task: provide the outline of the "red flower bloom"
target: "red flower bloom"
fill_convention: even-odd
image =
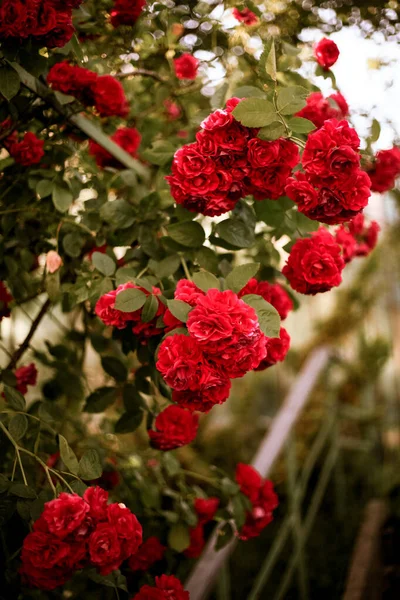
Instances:
[[[400,174],[400,149],[395,147],[388,150],[382,150],[378,152],[375,158],[375,162],[372,169],[367,171],[371,181],[371,187],[372,191],[383,193],[393,188],[395,184],[395,180]]]
[[[160,346],[156,366],[165,379],[166,383],[176,390],[186,390],[190,389],[195,390],[199,389],[205,359],[196,340],[183,334],[175,334],[164,339]]]
[[[177,58],[173,59],[176,77],[179,79],[185,79],[192,80],[196,79],[199,63],[199,61],[194,57],[190,54],[186,53]]]
[[[141,136],[135,128],[122,127],[117,130],[111,139],[133,157],[137,157],[137,151],[140,145],[141,140]],[[89,142],[89,153],[96,158],[95,159],[98,166],[102,168],[107,167],[122,168],[121,163],[110,154],[102,146],[91,140]]]
[[[23,579],[28,585],[44,590],[52,590],[59,586],[65,584],[72,575],[72,570],[68,568],[68,560],[71,550],[70,544],[64,542],[50,534],[38,531],[30,532],[24,540],[21,555],[22,566],[20,572]]]
[[[157,537],[153,536],[148,538],[145,542],[143,542],[136,553],[129,560],[129,568],[133,571],[146,571],[156,562],[160,561],[164,556],[166,548],[161,543]]]
[[[69,95],[74,96],[86,105],[90,105],[94,104],[93,88],[98,78],[97,74],[87,69],[77,66],[72,66],[66,60],[53,65],[48,74],[47,78],[47,82],[51,85],[53,89]]]
[[[280,328],[280,336],[276,338],[265,338],[266,350],[267,353],[265,358],[259,365],[255,370],[258,371],[264,370],[269,367],[274,365],[278,362],[280,362],[284,360],[289,350],[290,346],[290,336],[284,328]]]
[[[62,540],[73,533],[75,539],[82,534],[87,532],[88,525],[87,524],[90,508],[86,501],[76,494],[71,494],[62,492],[56,499],[46,502],[44,511],[41,518],[34,524],[40,527],[42,522],[50,533]]]
[[[26,394],[28,386],[36,385],[38,372],[35,363],[30,364],[19,368],[15,370],[15,376],[17,380],[17,384],[16,387],[21,394]]]
[[[268,480],[263,481],[260,475],[252,466],[240,463],[236,467],[236,480],[240,487],[240,491],[249,498],[252,504],[252,509],[246,513],[246,522],[238,533],[238,537],[243,540],[247,540],[258,536],[265,527],[271,522],[273,517],[272,513],[278,504],[278,499],[274,491],[272,482]]]
[[[163,103],[166,113],[170,121],[171,120],[172,121],[177,119],[181,116],[182,112],[180,107],[177,103],[172,100],[169,99],[165,99]]]
[[[124,90],[120,82],[110,75],[103,75],[105,76],[98,77],[93,87],[94,104],[101,117],[114,116],[126,117],[129,112],[129,107]]]
[[[63,47],[70,41],[75,31],[72,22],[71,8],[66,10],[56,10],[56,26],[53,28],[43,37],[43,41],[48,48]]]
[[[202,524],[198,524],[195,528],[190,528],[190,544],[188,548],[184,551],[184,555],[188,558],[198,558],[201,554],[205,546],[204,529]]]
[[[4,283],[5,282],[0,281],[0,322],[4,318],[10,316],[11,312],[8,305],[13,299],[12,295],[8,291]]]
[[[89,507],[89,513],[90,517],[97,521],[103,521],[107,520],[108,492],[97,486],[92,486],[87,488],[82,498],[88,503]]]
[[[189,444],[195,439],[198,427],[198,416],[186,410],[174,405],[170,405],[157,416],[155,422],[156,431],[150,430],[148,432],[152,447],[162,450],[169,450]]]
[[[262,482],[261,475],[250,465],[243,463],[237,463],[236,470],[235,479],[240,487],[240,491],[245,495],[253,502],[257,499]]]
[[[166,576],[168,575],[164,575],[155,578],[156,587],[152,587],[148,585],[144,585],[139,591],[131,600],[190,600],[189,593],[185,591],[180,581],[174,575]]]
[[[258,22],[258,18],[256,14],[252,12],[249,8],[245,8],[241,10],[235,7],[232,13],[235,19],[249,26],[256,24]]]
[[[213,519],[218,508],[220,503],[219,498],[213,497],[203,499],[205,498],[196,498],[194,502],[194,507],[199,519],[199,524],[203,525],[207,523]]]
[[[16,141],[11,143],[8,147],[8,150],[15,162],[23,166],[31,166],[39,163],[44,155],[43,145],[44,147],[44,141],[37,138],[35,134],[28,131],[21,142]]]
[[[192,411],[198,411],[206,413],[210,411],[215,405],[224,403],[229,396],[231,384],[227,376],[220,371],[208,365],[203,365],[203,371],[198,390],[173,390],[172,399],[176,403],[183,408],[186,408]]]
[[[346,263],[350,262],[355,256],[367,256],[376,246],[380,229],[379,225],[376,221],[372,221],[369,225],[365,225],[365,219],[363,213],[359,215],[338,229],[336,233],[335,239],[342,249],[343,258]]]
[[[89,551],[91,563],[98,568],[102,575],[108,575],[114,570],[118,569],[123,560],[122,555],[121,544],[117,533],[113,526],[106,522],[98,523],[96,528],[89,538]]]
[[[319,65],[325,70],[329,70],[331,66],[335,64],[338,58],[340,53],[338,48],[334,41],[324,38],[314,46],[314,55]]]
[[[204,297],[199,298],[197,305],[189,314],[187,325],[190,334],[197,342],[202,349],[214,362],[223,366],[225,373],[231,378],[241,377],[248,371],[254,369],[265,356],[262,337],[255,311],[238,297],[235,293],[229,290],[222,292],[211,288]]]
[[[349,108],[345,99],[341,93],[335,93],[326,98],[319,92],[312,92],[307,98],[307,105],[296,114],[296,116],[308,119],[318,128],[322,127],[325,121],[333,118],[340,120],[348,116],[349,112]]]
[[[293,302],[289,295],[279,283],[272,284],[266,281],[259,282],[253,277],[238,294],[239,298],[249,294],[256,294],[261,296],[277,310],[280,316],[281,320],[284,320],[293,309]]]
[[[174,298],[185,302],[194,307],[197,303],[199,298],[200,298],[206,294],[192,282],[186,279],[182,279],[178,281],[174,295]]]
[[[340,284],[342,279],[341,275],[344,265],[340,247],[332,236],[325,228],[321,228],[310,237],[312,238],[297,240],[292,249],[286,264],[282,271],[287,278],[292,288],[300,293],[313,295],[320,292],[325,292]]]
[[[137,551],[142,542],[142,528],[136,516],[123,504],[114,503],[107,506],[107,515],[109,524],[114,528],[118,536],[121,546],[121,550],[122,560],[127,559]]]
[[[111,17],[111,23],[115,29],[116,28],[122,25],[129,26],[133,26],[142,13],[143,9],[146,4],[146,0],[115,0],[113,8],[110,13]]]

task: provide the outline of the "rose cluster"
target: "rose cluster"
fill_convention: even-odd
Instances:
[[[34,524],[32,532],[25,538],[21,554],[22,565],[21,570],[22,577],[29,585],[45,590],[51,590],[66,583],[72,576],[74,572],[87,566],[95,567],[101,575],[106,575],[119,568],[124,561],[136,554],[142,541],[142,528],[136,517],[125,505],[116,503],[108,504],[108,492],[98,487],[89,487],[82,498],[76,494],[62,493],[56,499],[46,503],[42,515]]]
[[[97,302],[95,308],[95,312],[105,325],[115,327],[118,329],[124,329],[131,326],[133,333],[143,339],[157,335],[163,331],[157,324],[158,317],[164,314],[165,310],[165,306],[158,297],[161,295],[161,290],[157,287],[153,287],[151,292],[133,283],[128,282],[117,287],[117,289],[106,293]],[[154,295],[158,303],[156,315],[148,322],[142,322],[142,307],[132,312],[124,312],[115,308],[116,299],[119,293],[128,289],[136,289],[141,291],[147,296]]]
[[[284,194],[286,184],[294,166],[298,165],[299,155],[297,146],[291,141],[284,139],[265,141],[257,138],[258,129],[245,127],[233,117],[232,112],[240,100],[232,97],[223,110],[217,110],[206,118],[201,125],[201,129],[196,136],[196,142],[182,147],[175,154],[172,166],[172,175],[167,177],[175,201],[191,211],[211,216],[216,216],[230,211],[241,198],[251,194],[258,200],[277,199]]]
[[[318,131],[309,134],[302,157],[302,165],[305,173],[300,172],[290,179],[286,187],[286,193],[297,205],[299,211],[311,219],[330,224],[338,224],[349,220],[358,214],[367,205],[370,194],[370,180],[368,176],[360,167],[359,138],[355,130],[344,120],[329,119]]]
[[[400,149],[395,147],[388,150],[382,150],[377,153],[375,159],[373,166],[368,172],[371,182],[371,191],[383,193],[393,188],[395,184],[395,180],[400,174]]]
[[[141,136],[136,128],[122,127],[117,129],[110,139],[113,141],[130,155],[135,158],[137,157],[137,152],[141,142]],[[100,168],[111,167],[116,169],[121,168],[121,163],[106,150],[96,142],[89,140],[89,152],[95,159],[97,164]]]
[[[197,434],[198,426],[198,416],[190,411],[175,405],[170,405],[158,414],[155,420],[155,431],[151,429],[148,432],[152,447],[164,451],[172,450],[190,443],[194,440]]]
[[[122,25],[129,26],[133,26],[141,14],[146,4],[146,0],[115,0],[113,7],[110,13],[110,18],[112,26],[116,28]]]
[[[4,282],[0,280],[0,322],[4,318],[9,317],[11,313],[9,306],[13,299],[12,295],[9,292]]]
[[[338,58],[340,53],[338,47],[333,41],[326,38],[322,38],[314,47],[314,55],[319,65],[325,70],[329,70],[331,66],[335,64]]]
[[[287,278],[292,288],[301,293],[311,295],[329,290],[333,287],[340,285],[342,278],[341,274],[345,264],[342,255],[341,247],[333,236],[325,228],[320,227],[318,231],[314,232],[310,238],[300,239],[295,242],[282,272]]]
[[[82,67],[70,65],[67,61],[62,61],[54,65],[50,70],[47,77],[47,82],[51,85],[54,90],[74,96],[87,106],[94,106],[101,117],[107,117],[114,116],[125,117],[129,114],[129,107],[124,90],[120,82],[110,75],[106,75],[100,76],[93,72]]]
[[[238,533],[238,537],[242,540],[248,540],[258,536],[262,531],[273,519],[273,511],[278,505],[278,498],[274,490],[273,483],[269,480],[263,480],[260,474],[251,466],[243,463],[238,463],[236,470],[236,481],[240,487],[240,491],[248,498],[251,504],[251,509],[247,511],[246,517],[246,521]]]
[[[340,226],[336,232],[335,237],[337,243],[341,246],[343,259],[347,263],[357,256],[367,256],[376,246],[378,239],[380,228],[377,222],[372,220],[368,226],[365,222],[365,218],[363,214],[359,214],[353,219],[347,223]]]
[[[129,567],[131,571],[146,571],[164,557],[166,547],[162,545],[158,538],[153,535],[141,544],[136,554],[132,555],[129,561]]]
[[[139,591],[131,600],[190,600],[190,596],[188,592],[184,590],[182,583],[174,576],[161,575],[161,576],[155,578],[155,586],[143,585]]]
[[[332,94],[326,99],[320,92],[313,92],[306,98],[306,106],[297,113],[296,116],[310,120],[318,129],[322,127],[325,122],[330,119],[343,119],[349,115],[349,107],[343,95],[339,92]]]
[[[190,545],[184,552],[185,556],[189,558],[198,558],[202,552],[206,543],[204,533],[204,527],[213,520],[216,512],[219,506],[219,499],[215,497],[211,497],[207,499],[201,498],[196,498],[194,502],[194,508],[198,518],[198,524],[190,529]]]
[[[174,297],[192,307],[186,322],[188,334],[172,334],[163,340],[158,353],[157,368],[173,391],[172,400],[182,407],[207,413],[214,405],[222,403],[228,398],[232,379],[244,376],[250,370],[265,368],[284,358],[289,347],[289,335],[282,329],[280,338],[275,339],[274,343],[261,332],[255,311],[240,298],[250,293],[258,294],[273,305],[284,319],[293,306],[290,298],[285,290],[278,284],[260,283],[253,279],[237,294],[229,290],[222,292],[216,289],[210,289],[205,293],[192,282],[184,279],[178,282]],[[163,318],[169,330],[184,326],[168,309]]]
[[[72,10],[79,7],[83,0],[2,0],[0,8],[0,39],[12,39],[21,40],[32,38],[37,42],[50,48],[63,47],[71,38],[74,32],[72,21]]]
[[[30,166],[39,164],[44,155],[44,141],[40,139],[32,132],[26,132],[20,141],[16,131],[14,131],[2,141],[4,146],[16,163],[25,166]],[[8,121],[2,123],[2,128],[7,129],[10,124]]]

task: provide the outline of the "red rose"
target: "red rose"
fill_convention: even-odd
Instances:
[[[22,39],[27,37],[31,34],[32,30],[36,23],[37,13],[38,9],[37,2],[30,0],[23,2],[20,0],[3,0],[0,7],[0,38],[6,38],[13,37]]]
[[[256,24],[258,22],[258,18],[256,14],[252,12],[249,8],[245,8],[241,10],[235,7],[232,13],[235,19],[249,26]]]
[[[280,147],[278,140],[269,142],[257,138],[253,138],[248,142],[247,149],[247,154],[250,165],[254,168],[264,168],[273,165],[278,160]]]
[[[297,240],[292,249],[286,264],[282,271],[287,278],[292,288],[300,293],[313,295],[320,292],[325,292],[340,284],[342,279],[341,275],[344,265],[340,247],[336,242],[332,235],[324,228],[320,228],[311,238]]]
[[[124,90],[120,82],[110,75],[105,75],[97,78],[97,79],[93,87],[94,104],[101,117],[114,116],[126,117],[129,112],[129,107]]]
[[[48,32],[42,39],[48,48],[61,47],[65,46],[71,39],[75,31],[72,22],[72,17],[71,10],[60,10],[56,12],[57,18],[55,27]]]
[[[231,383],[227,376],[219,371],[208,366],[204,366],[203,373],[199,385],[199,389],[195,390],[173,390],[172,396],[172,400],[183,408],[187,408],[191,411],[209,412],[215,405],[221,404],[226,401],[229,396],[231,387]]]
[[[190,544],[188,548],[184,551],[184,555],[188,558],[198,558],[201,554],[205,546],[204,529],[202,524],[198,524],[195,528],[190,528],[189,535],[190,533]]]
[[[206,294],[192,282],[186,279],[182,279],[178,281],[174,295],[174,298],[185,302],[194,307],[197,303],[199,298],[200,298]]]
[[[179,79],[185,79],[192,80],[196,79],[198,69],[199,61],[194,57],[190,54],[186,53],[177,58],[173,59],[176,77]]]
[[[176,390],[184,390],[191,389],[195,390],[199,388],[205,359],[198,344],[195,339],[182,334],[175,334],[164,339],[160,346],[156,366],[165,379],[166,383]]]
[[[382,193],[394,187],[396,178],[400,175],[400,149],[395,147],[388,150],[382,150],[377,153],[374,164],[372,169],[367,171],[371,181],[371,190]]]
[[[14,158],[15,162],[23,166],[31,166],[39,163],[44,155],[43,145],[44,147],[44,141],[37,138],[35,134],[27,132],[21,142],[13,142],[8,148],[10,155]]]
[[[242,540],[247,540],[258,536],[262,531],[273,519],[273,511],[278,505],[278,499],[274,491],[273,485],[271,481],[265,479],[259,490],[258,498],[256,500],[253,504],[252,510],[247,513],[246,521],[237,536]]]
[[[220,502],[218,498],[214,497],[203,499],[205,498],[196,498],[194,502],[194,507],[196,512],[198,516],[198,520],[199,524],[203,525],[207,523],[213,519],[218,508]]]
[[[108,575],[114,570],[118,569],[123,561],[121,545],[118,535],[114,527],[108,523],[104,522],[98,524],[96,528],[91,535],[89,539],[89,548],[90,560],[93,565],[97,567],[102,575]]]
[[[133,26],[141,14],[146,3],[146,0],[115,0],[113,8],[111,11],[111,23],[115,29],[116,28],[122,25]]]
[[[15,375],[17,382],[16,388],[24,395],[27,391],[28,385],[31,386],[36,385],[38,372],[35,363],[30,364],[19,368],[15,370]]]
[[[57,17],[57,13],[54,7],[49,4],[45,2],[41,6],[39,5],[38,11],[36,17],[36,22],[31,31],[32,35],[39,37],[47,34],[57,26],[58,21]]]
[[[280,316],[281,320],[284,320],[293,309],[293,302],[289,295],[279,283],[272,284],[266,281],[259,282],[253,277],[238,294],[239,298],[249,294],[256,294],[261,296],[277,310]]]
[[[255,370],[258,371],[264,370],[269,367],[274,365],[278,362],[280,362],[284,360],[289,350],[290,346],[290,336],[284,328],[280,328],[280,333],[279,337],[275,338],[265,338],[266,352],[266,357],[259,365]]]
[[[97,74],[87,69],[77,66],[72,66],[67,61],[63,61],[52,66],[47,77],[47,82],[56,90],[66,94],[73,95],[86,105],[90,105],[94,104],[93,88],[98,78]]]
[[[349,262],[356,256],[367,256],[375,247],[377,243],[380,228],[377,222],[373,221],[368,225],[365,224],[365,219],[363,214],[359,214],[353,219],[339,228],[336,232],[335,239],[342,249],[342,253],[345,263]]]
[[[174,405],[170,405],[157,416],[155,422],[156,431],[150,430],[148,432],[152,446],[161,450],[169,450],[189,444],[195,439],[198,427],[198,416],[186,410]]]
[[[171,120],[172,121],[177,119],[181,117],[182,111],[180,107],[177,103],[172,100],[168,99],[166,99],[163,103],[166,113],[170,121]]]
[[[115,304],[118,293],[127,289],[140,289],[136,285],[128,282],[128,283],[120,285],[116,290],[113,290],[103,295],[96,304],[95,311],[96,315],[102,320],[105,325],[117,327],[118,329],[122,329],[127,326],[127,322],[135,319],[137,311],[130,313],[123,312],[115,309]]]
[[[296,115],[296,116],[308,119],[318,128],[322,127],[326,120],[334,118],[339,120],[345,118],[349,113],[349,108],[345,99],[341,93],[332,94],[328,98],[324,98],[320,92],[312,92],[307,98],[307,105],[300,111]]]
[[[33,531],[24,540],[21,555],[22,566],[20,570],[21,575],[28,585],[44,590],[52,590],[59,586],[64,585],[73,574],[66,566],[71,549],[69,544],[62,541],[53,535],[46,533]]]
[[[114,142],[125,150],[129,154],[133,157],[137,157],[137,151],[140,145],[141,140],[141,136],[135,128],[122,127],[117,130],[111,138]],[[107,167],[122,168],[122,164],[97,143],[90,140],[89,143],[89,153],[94,156],[98,166],[102,168]]]
[[[172,170],[173,174],[187,178],[193,178],[199,175],[206,174],[212,174],[215,170],[215,166],[211,158],[204,156],[200,153],[198,143],[192,143],[184,146],[176,151],[172,166]]]
[[[152,587],[148,585],[144,585],[139,591],[131,600],[190,600],[189,593],[185,591],[180,581],[174,575],[166,576],[168,575],[164,575],[155,578],[156,587]]]
[[[265,355],[262,340],[262,336],[255,311],[238,297],[235,293],[229,290],[222,292],[211,288],[204,297],[199,298],[197,305],[189,314],[187,325],[190,334],[198,343],[204,352],[208,354],[213,361],[223,366],[226,374],[231,378],[240,377],[257,366]]]
[[[97,486],[92,486],[87,488],[83,496],[83,498],[88,504],[90,508],[89,515],[96,521],[105,521],[107,518],[108,496],[108,492]]]
[[[157,537],[154,536],[149,538],[141,544],[136,554],[133,555],[129,560],[129,568],[133,571],[146,571],[156,562],[157,562],[163,559],[166,548],[161,543]]]
[[[258,498],[260,487],[261,489],[262,479],[259,473],[250,465],[242,463],[238,463],[236,467],[235,479],[240,487],[240,491],[245,495],[253,502]]]
[[[12,295],[8,291],[4,283],[5,282],[0,281],[0,322],[4,318],[10,316],[11,312],[8,305],[13,299]]]
[[[226,110],[218,109],[212,113],[205,119],[201,123],[202,129],[209,131],[214,131],[226,127],[232,123],[234,120],[232,113]]]
[[[87,533],[88,527],[88,520],[90,508],[86,501],[76,494],[71,494],[62,492],[56,499],[46,502],[43,514],[40,520],[47,526],[49,532],[53,534],[60,539],[64,539],[68,536],[73,533],[74,539]],[[39,522],[38,527],[41,527]]]
[[[324,38],[314,46],[314,55],[319,65],[325,70],[329,70],[331,66],[335,64],[338,58],[340,53],[338,48],[334,41]]]
[[[354,237],[347,229],[343,224],[338,229],[335,234],[335,239],[337,243],[338,243],[342,250],[342,255],[344,260],[346,264],[352,260],[355,255],[356,245],[356,241]]]

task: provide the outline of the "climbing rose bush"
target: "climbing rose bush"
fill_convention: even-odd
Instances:
[[[6,598],[99,597],[109,593],[133,599],[188,600],[187,577],[218,523],[218,549],[235,539],[244,541],[258,536],[271,521],[279,499],[272,482],[242,460],[248,451],[241,447],[214,468],[204,455],[210,411],[217,419],[237,380],[285,361],[302,296],[324,293],[340,285],[346,265],[369,254],[378,242],[379,225],[364,214],[371,194],[390,191],[400,173],[400,149],[382,148],[377,121],[371,122],[371,135],[361,141],[352,123],[352,108],[337,88],[333,75],[340,48],[328,38],[307,49],[270,36],[270,27],[255,4],[226,7],[222,20],[214,19],[206,2],[193,8],[140,0],[1,0],[0,5],[0,161],[0,413],[0,504],[5,568],[2,593]],[[256,34],[263,50],[246,42]],[[316,75],[327,78],[322,95]],[[190,25],[202,21],[195,32]]]

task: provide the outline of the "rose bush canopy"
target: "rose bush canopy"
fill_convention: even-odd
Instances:
[[[228,401],[233,380],[284,361],[290,347],[290,333],[283,322],[305,295],[325,293],[341,284],[346,265],[370,253],[378,241],[379,225],[363,215],[372,193],[391,190],[400,171],[400,150],[391,147],[374,155],[372,145],[379,137],[379,123],[372,122],[370,138],[362,143],[351,123],[351,107],[337,88],[332,71],[341,51],[331,39],[323,38],[313,47],[274,36],[262,4],[198,5],[133,0],[0,0],[0,142],[0,319],[4,322],[22,310],[34,313],[28,334],[16,348],[2,344],[1,456],[0,497],[7,562],[3,585],[9,597],[30,598],[87,597],[112,587],[121,598],[188,600],[182,575],[202,551],[213,524],[223,522],[219,548],[235,536],[244,541],[257,536],[271,522],[278,500],[272,483],[248,465],[240,463],[233,474],[214,467],[210,477],[185,469],[176,450],[194,442],[205,413]],[[313,80],[304,78],[303,62],[315,65],[315,75],[330,79],[333,91],[325,98]],[[56,333],[48,338],[45,351],[35,349],[34,337],[50,313]],[[92,389],[87,377],[86,355],[96,352],[98,388]]]

